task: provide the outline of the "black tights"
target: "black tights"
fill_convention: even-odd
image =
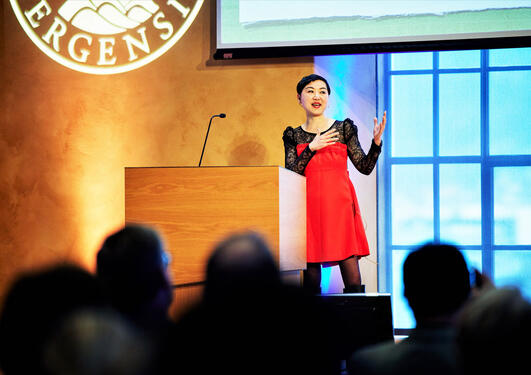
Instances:
[[[359,268],[358,256],[353,256],[339,262],[340,271],[345,287],[356,285],[361,285],[361,276]],[[308,263],[306,271],[304,273],[304,287],[314,291],[320,288],[321,280],[321,263]]]

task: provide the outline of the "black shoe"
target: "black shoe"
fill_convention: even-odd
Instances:
[[[363,285],[352,285],[348,286],[343,289],[343,293],[347,294],[348,293],[365,293],[365,285],[361,284]]]

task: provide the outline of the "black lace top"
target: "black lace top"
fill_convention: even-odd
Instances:
[[[335,121],[330,129],[335,127],[339,134],[339,138],[338,142],[345,144],[347,147],[348,155],[353,164],[359,172],[367,175],[371,173],[375,166],[379,155],[381,151],[381,146],[376,145],[373,140],[369,151],[366,155],[359,142],[357,126],[348,118],[343,121]],[[310,143],[316,134],[304,131],[301,126],[295,128],[287,127],[283,133],[283,137],[285,152],[285,167],[302,175],[308,163],[316,152],[310,150],[308,145],[298,157],[296,148],[298,144]]]

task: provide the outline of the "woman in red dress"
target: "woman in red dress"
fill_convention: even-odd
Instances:
[[[307,180],[307,269],[304,275],[304,286],[313,292],[320,293],[321,273],[321,266],[339,265],[346,293],[355,293],[364,292],[358,262],[359,258],[369,255],[369,249],[354,188],[348,175],[347,157],[351,160],[357,170],[366,175],[370,174],[374,168],[381,150],[381,138],[386,122],[385,111],[381,123],[374,118],[373,140],[369,152],[365,154],[359,143],[357,126],[349,119],[341,121],[328,118],[324,115],[331,89],[326,79],[316,74],[312,74],[301,79],[297,86],[297,98],[306,114],[306,122],[296,128],[287,127],[283,135],[286,168],[306,176]]]

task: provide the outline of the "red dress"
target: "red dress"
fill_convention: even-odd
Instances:
[[[354,255],[359,256],[369,256],[369,248],[354,187],[349,177],[347,166],[347,145],[337,143],[317,151],[307,165],[305,171],[307,186],[307,263],[334,263]],[[299,144],[296,151],[299,155],[306,148],[307,144]]]
[[[307,192],[307,262],[331,265],[355,255],[360,257],[369,255],[369,248],[356,195],[355,190],[349,177],[346,160],[350,158],[354,165],[361,173],[368,174],[373,170],[381,148],[373,143],[367,156],[362,150],[357,136],[357,128],[349,118],[343,121],[336,121],[332,126],[339,131],[339,142],[312,153],[308,146],[315,135],[304,131],[301,127],[296,128],[288,127],[284,133],[284,142],[286,154],[286,167],[306,176]]]

